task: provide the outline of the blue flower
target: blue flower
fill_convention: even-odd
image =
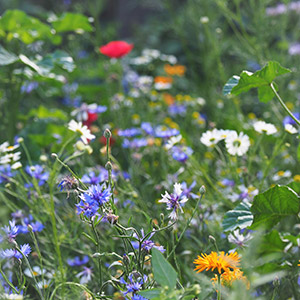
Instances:
[[[3,183],[8,182],[10,177],[11,178],[14,177],[15,173],[16,172],[12,172],[11,167],[10,165],[0,165],[0,184]]]
[[[182,104],[182,105],[175,104],[168,106],[168,111],[171,116],[175,116],[177,115],[184,116],[186,113],[186,106]]]
[[[134,294],[140,290],[142,289],[142,285],[147,281],[147,277],[145,274],[143,277],[139,276],[137,278],[133,279],[133,274],[130,274],[128,278],[129,279],[129,283],[126,282],[122,276],[120,279],[120,283],[125,284],[126,291],[122,293],[125,295],[129,293],[133,293]]]
[[[283,126],[288,125],[286,124],[296,125],[296,123],[290,116],[286,116],[283,120]],[[295,116],[294,117],[299,120],[300,118],[300,113],[296,112],[292,114]]]
[[[132,137],[138,135],[140,135],[141,134],[141,130],[138,128],[130,128],[122,130],[120,128],[118,131],[118,136],[127,137]]]
[[[32,231],[35,232],[41,232],[44,228],[45,227],[42,223],[38,221],[34,222],[33,219],[32,215],[28,215],[30,216],[24,218],[23,221],[23,225],[20,225],[19,228],[20,233],[21,233],[25,234],[29,232],[28,227],[29,224],[32,228]]]
[[[82,178],[82,182],[89,184],[94,185],[98,184],[106,180],[106,174],[105,176],[103,172],[102,174],[100,171],[99,175],[96,176],[94,171],[92,171],[87,174],[84,174]],[[106,171],[105,173],[107,173]]]
[[[22,259],[23,258],[22,254],[15,249],[5,249],[7,250],[2,250],[0,255],[4,258],[13,258],[13,257],[18,259]],[[31,251],[31,246],[30,248],[29,244],[22,244],[20,248],[21,252],[27,257]]]
[[[149,300],[139,295],[135,294],[134,294],[132,298],[132,300]]]
[[[89,187],[89,189],[85,192],[85,196],[86,195],[92,199],[92,200],[97,202],[99,206],[105,205],[103,204],[107,202],[108,202],[111,196],[110,188],[105,188],[105,184],[102,184],[101,187],[98,183],[97,185],[93,185]]]
[[[143,122],[141,125],[141,129],[145,131],[146,133],[146,134],[150,135],[154,135],[154,130],[152,126],[149,122]]]
[[[148,253],[149,253],[152,248],[154,248],[158,249],[162,253],[166,251],[163,247],[164,246],[159,246],[155,245],[155,244],[151,239],[151,238],[155,233],[155,231],[153,231],[149,236],[149,238],[144,240],[141,245],[141,249]],[[140,242],[136,241],[131,241],[132,244],[135,249],[139,249],[139,246]],[[145,236],[144,231],[145,230],[141,229],[141,233],[142,235],[141,240],[143,240]],[[134,232],[133,237],[134,237],[138,239],[138,237]]]
[[[86,254],[86,257],[85,255],[81,261],[79,256],[76,256],[72,259],[67,259],[67,261],[68,265],[72,267],[76,266],[80,266],[86,264],[89,260],[89,258]]]
[[[41,186],[48,180],[49,176],[49,172],[44,172],[44,171],[43,167],[39,165],[34,165],[36,166],[27,166],[25,169],[28,174],[32,177],[36,179],[37,179],[39,186]]]
[[[169,138],[173,136],[179,135],[180,134],[179,130],[178,130],[174,128],[165,128],[160,126],[155,129],[155,135],[156,137],[165,138]]]
[[[74,205],[77,207],[77,214],[82,214],[83,212],[83,215],[89,218],[95,216],[99,208],[98,203],[92,199],[89,195],[85,194],[81,194],[83,195],[79,196],[81,199],[79,203]]]
[[[139,148],[144,147],[148,145],[148,143],[147,139],[143,138],[136,138],[131,141],[127,139],[124,139],[123,144],[122,142],[122,147],[125,148]]]
[[[83,271],[77,274],[76,277],[79,278],[80,278],[80,284],[86,284],[91,280],[92,274],[92,268],[86,267],[84,265],[83,270]]]
[[[185,162],[188,158],[193,152],[193,151],[190,147],[174,146],[171,149],[173,159],[181,162]]]
[[[11,242],[15,241],[15,239],[19,232],[19,226],[16,226],[15,224],[15,220],[11,220],[13,221],[9,221],[9,226],[6,226],[2,227],[3,232],[4,231],[9,242]],[[0,240],[2,240],[2,238],[0,235]]]
[[[195,187],[196,183],[196,181],[193,181],[191,185],[188,187],[186,183],[187,182],[183,182],[181,183],[182,191],[182,195],[186,196],[187,198],[192,197],[193,199],[198,198],[199,198],[199,196],[191,192],[194,187]]]

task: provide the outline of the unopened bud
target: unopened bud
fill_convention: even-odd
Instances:
[[[29,224],[28,223],[27,227],[30,232],[33,232],[33,227]]]
[[[273,281],[273,285],[275,288],[280,286],[280,278],[277,276],[276,275]]]
[[[161,212],[160,217],[161,223],[165,222],[164,221],[164,214],[162,213]]]
[[[109,129],[105,129],[104,134],[103,134],[106,139],[107,139],[111,138],[111,134],[112,135],[110,130]]]
[[[17,139],[17,143],[21,143],[25,140],[21,137],[20,137]]]
[[[111,162],[108,161],[105,165],[106,170],[112,170],[112,166]]]
[[[209,235],[209,239],[212,243],[216,243],[216,239],[211,235]]]
[[[202,185],[199,190],[200,194],[202,195],[206,193],[206,190],[204,185]]]

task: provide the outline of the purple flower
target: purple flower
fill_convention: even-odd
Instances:
[[[124,139],[123,144],[122,142],[122,147],[125,148],[134,148],[132,149],[144,147],[148,145],[148,143],[147,139],[143,138],[136,138],[131,141],[127,139]]]
[[[146,133],[146,134],[150,135],[154,135],[154,130],[152,126],[149,122],[143,122],[141,125],[141,129],[145,131]]]
[[[9,221],[9,226],[6,226],[2,227],[3,232],[4,231],[9,242],[11,242],[15,241],[15,239],[19,232],[19,226],[16,226],[15,224],[15,220],[11,220],[13,221]],[[2,238],[0,235],[0,240],[1,242]]]
[[[193,152],[193,150],[189,147],[177,146],[173,146],[171,149],[173,159],[178,161],[181,162],[185,162],[188,158]]]
[[[84,266],[83,269],[83,271],[77,274],[76,277],[79,278],[80,278],[80,284],[86,284],[91,280],[92,274],[92,268],[89,268]]]
[[[296,123],[290,116],[286,116],[283,120],[283,126],[287,125],[288,124],[295,125]],[[298,119],[299,121],[300,117],[300,113],[296,112],[292,114],[295,116],[294,117]]]
[[[127,137],[132,137],[138,135],[140,135],[141,134],[141,130],[138,128],[130,128],[122,130],[120,128],[118,131],[118,136]]]
[[[188,198],[192,197],[193,199],[198,198],[199,198],[199,196],[193,193],[192,194],[192,189],[195,187],[196,183],[196,181],[193,181],[191,185],[188,187],[186,182],[182,182],[181,184],[182,190],[182,195],[186,196]]]
[[[155,244],[151,239],[150,241],[151,237],[155,234],[155,231],[153,231],[149,236],[149,238],[144,240],[141,245],[142,250],[143,250],[148,253],[149,253],[152,248],[154,248],[158,249],[162,253],[166,251],[163,247],[164,246],[159,246],[155,245]],[[139,246],[140,242],[136,241],[131,241],[132,244],[135,249],[139,249]],[[144,231],[145,230],[141,229],[141,235],[142,233],[141,241],[143,240],[145,236]],[[138,237],[135,232],[132,236],[138,239]]]
[[[13,258],[13,257],[18,259],[22,259],[23,258],[22,254],[15,249],[5,249],[7,250],[2,250],[0,255],[4,258]],[[31,251],[31,246],[30,248],[29,244],[23,244],[20,249],[23,254],[27,257]]]
[[[44,172],[44,171],[43,167],[39,165],[34,165],[36,166],[27,166],[25,169],[28,174],[32,177],[36,179],[37,179],[39,187],[40,186],[41,186],[48,180],[49,176],[49,172]]]
[[[72,267],[76,266],[80,266],[85,264],[89,261],[89,257],[88,256],[84,256],[82,260],[81,261],[79,256],[76,256],[72,259],[67,259],[67,261],[68,265]]]
[[[185,116],[186,112],[186,106],[182,104],[183,105],[173,104],[168,107],[168,111],[171,116],[177,116],[175,115]]]
[[[10,177],[11,178],[14,177],[15,174],[16,173],[11,171],[11,166],[9,165],[0,165],[0,184],[3,183],[8,182]]]
[[[105,174],[100,172],[96,177],[95,172],[92,171],[87,174],[84,174],[82,178],[82,182],[89,184],[94,185],[98,184],[106,180]]]
[[[160,126],[155,129],[155,136],[161,138],[169,138],[173,136],[179,135],[180,134],[179,130],[178,130],[174,128],[164,128]]]
[[[184,203],[188,201],[188,198],[184,195],[182,193],[182,187],[180,183],[175,183],[174,185],[174,189],[172,194],[170,194],[166,191],[165,190],[165,195],[161,195],[162,199],[157,202],[162,203],[166,203],[167,205],[167,210],[171,210],[171,212],[169,216],[171,220],[176,220],[177,218],[177,213],[179,208],[183,213],[182,207]]]
[[[139,295],[135,294],[134,294],[132,298],[132,300],[149,300]]]
[[[145,274],[143,277],[139,276],[137,278],[133,279],[133,274],[130,274],[128,278],[129,279],[129,283],[126,282],[122,276],[120,279],[120,283],[125,284],[126,291],[122,293],[125,295],[129,293],[133,293],[134,294],[140,290],[142,289],[142,285],[147,281],[147,277]]]

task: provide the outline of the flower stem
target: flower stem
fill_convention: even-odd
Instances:
[[[270,85],[270,86],[272,90],[276,96],[279,102],[284,109],[297,124],[299,126],[300,126],[300,122],[292,113],[285,104],[284,102],[277,92],[274,86],[273,81]]]

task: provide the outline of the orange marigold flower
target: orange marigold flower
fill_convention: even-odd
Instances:
[[[165,64],[167,65],[164,65],[164,71],[170,76],[175,76],[173,75],[182,76],[184,75],[186,70],[185,66],[181,65],[175,65],[173,66],[169,64]]]
[[[300,259],[299,262],[298,266],[300,266]]]
[[[240,262],[240,258],[238,254],[236,252],[230,253],[228,254],[223,251],[219,253],[212,251],[209,255],[205,254],[202,253],[200,257],[198,254],[198,258],[194,260],[193,264],[197,264],[194,270],[198,273],[203,271],[207,271],[211,269],[213,272],[216,268],[217,269],[220,275],[222,272],[230,271],[230,269],[234,269],[238,268]]]
[[[242,280],[246,285],[248,289],[250,288],[250,284],[246,277],[244,276],[242,271],[240,269],[236,268],[237,269],[227,271],[221,274],[221,284],[224,286],[231,286],[234,281],[237,280]],[[218,277],[215,273],[215,277],[211,279],[214,286],[217,281],[218,281]]]
[[[154,82],[157,83],[171,83],[173,82],[173,78],[164,76],[157,76],[154,78]]]

